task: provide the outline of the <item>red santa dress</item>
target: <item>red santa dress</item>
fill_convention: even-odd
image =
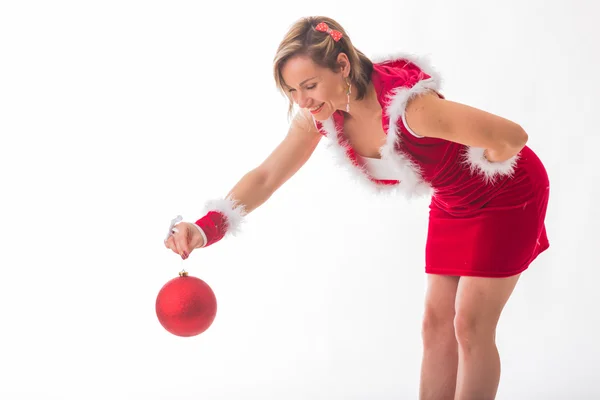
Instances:
[[[544,221],[549,197],[549,181],[544,165],[528,146],[507,162],[491,163],[483,155],[484,149],[471,147],[436,138],[420,137],[409,129],[404,116],[407,103],[411,97],[429,90],[440,94],[440,77],[426,61],[403,55],[375,61],[372,80],[383,110],[383,128],[387,135],[387,142],[381,149],[381,159],[368,159],[357,154],[345,138],[343,130],[344,114],[338,111],[325,121],[314,121],[317,127],[323,135],[330,139],[342,161],[364,181],[377,190],[396,190],[408,196],[431,195],[428,232],[425,253],[425,273],[459,276],[508,277],[524,271],[537,256],[549,247]]]

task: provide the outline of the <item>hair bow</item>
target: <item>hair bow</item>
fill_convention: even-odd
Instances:
[[[343,36],[341,32],[336,30],[332,30],[325,22],[320,22],[315,28],[317,31],[329,33],[335,42],[338,42],[342,37]]]

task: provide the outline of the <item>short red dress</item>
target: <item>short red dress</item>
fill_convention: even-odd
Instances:
[[[427,62],[407,54],[375,61],[372,79],[384,112],[383,127],[387,135],[387,142],[381,149],[381,162],[387,163],[388,171],[393,170],[393,176],[378,176],[367,159],[355,153],[343,134],[344,113],[337,111],[326,121],[314,121],[321,133],[330,139],[333,148],[359,179],[380,191],[397,191],[409,196],[431,195],[425,263],[425,273],[457,276],[506,277],[523,272],[537,256],[550,247],[544,223],[549,196],[549,179],[542,162],[530,148],[526,146],[518,155],[505,162],[491,163],[483,155],[484,149],[466,146],[442,139],[421,137],[412,132],[405,122],[404,113],[410,98],[426,91],[440,92],[440,78]]]

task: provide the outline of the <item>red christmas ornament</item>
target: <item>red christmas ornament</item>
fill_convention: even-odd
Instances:
[[[182,271],[179,277],[173,278],[164,285],[159,292],[156,299],[156,314],[161,325],[169,332],[177,336],[187,337],[195,336],[202,333],[210,327],[216,317],[217,305],[215,294],[208,284],[199,278],[188,276],[188,272]]]

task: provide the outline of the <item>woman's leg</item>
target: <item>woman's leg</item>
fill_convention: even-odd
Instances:
[[[429,274],[428,279],[428,286],[426,296],[422,331],[423,345],[423,357],[421,370],[420,400],[437,400],[454,399],[458,360],[457,344],[454,327],[455,311],[455,300],[459,281],[459,277]]]
[[[492,278],[462,277],[459,282],[456,299],[456,315],[454,323],[459,352],[459,365],[455,400],[468,400],[472,399],[483,400],[494,399],[496,395],[500,377],[500,360],[495,341],[496,327],[502,311],[517,283],[519,275],[506,278]]]

